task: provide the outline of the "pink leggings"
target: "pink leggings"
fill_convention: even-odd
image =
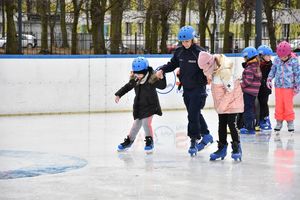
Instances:
[[[283,121],[284,120],[288,121],[292,121],[295,119],[294,106],[293,100],[294,96],[294,92],[293,89],[287,88],[275,88],[275,119]]]

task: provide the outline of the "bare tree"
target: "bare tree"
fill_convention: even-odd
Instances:
[[[249,45],[250,38],[252,29],[252,26],[253,12],[255,8],[254,1],[250,0],[244,0],[242,3],[241,7],[242,7],[244,18],[244,35],[245,47],[248,47]],[[261,23],[260,21],[259,23]]]
[[[223,51],[224,53],[228,53],[232,52],[232,48],[231,50],[232,45],[231,43],[229,30],[230,26],[230,22],[232,18],[234,12],[233,8],[233,0],[226,0],[225,3],[225,9],[226,15],[225,13],[224,30],[224,36]]]
[[[41,35],[41,48],[40,52],[41,54],[45,54],[49,53],[48,46],[48,17],[47,15],[49,7],[48,0],[40,0],[38,1],[37,2],[37,10],[39,14],[40,12],[41,20],[41,26],[42,30]]]
[[[49,9],[48,13],[49,19],[50,35],[50,52],[52,55],[53,51],[53,46],[55,46],[54,41],[55,38],[54,33],[54,28],[56,23],[58,8],[59,0],[55,0],[55,3],[51,4],[51,2],[49,2]],[[51,9],[54,9],[54,11],[53,13]]]
[[[167,44],[169,29],[168,19],[170,15],[170,14],[172,10],[173,12],[176,1],[177,0],[167,0],[163,1],[160,1],[159,3],[159,7],[161,19],[161,41],[160,48],[161,52],[159,53],[167,53]]]
[[[71,48],[71,54],[78,54],[78,49],[77,44],[78,46],[77,30],[78,22],[81,8],[83,4],[83,0],[72,0],[73,6],[73,16],[74,14],[73,20],[72,31]]]
[[[112,54],[116,54],[120,53],[120,48],[119,48],[122,44],[122,26],[123,12],[127,6],[129,2],[127,1],[122,1],[110,0],[111,8],[111,21],[110,40],[110,46],[111,52]]]
[[[5,0],[0,0],[1,4],[2,18],[2,37],[6,36],[5,35],[5,22],[6,24],[5,17],[5,13],[4,15],[5,11]]]
[[[198,0],[199,18],[200,21],[199,22],[198,30],[200,35],[200,46],[201,46],[205,47],[206,35],[206,29],[208,26],[208,22],[211,14],[212,6],[213,2],[209,0]]]
[[[186,22],[187,7],[188,7],[189,0],[180,0],[181,11],[180,24],[180,28],[184,26],[185,26]]]
[[[62,46],[60,47],[64,48],[68,48],[69,47],[67,34],[66,23],[66,7],[65,0],[60,0],[60,24],[62,36]]]
[[[282,0],[265,0],[264,2],[263,0],[264,6],[264,10],[266,15],[267,21],[267,27],[269,35],[270,43],[272,49],[275,50],[276,48],[276,43],[275,26],[275,22],[273,18],[273,13],[275,9],[278,5],[282,3]]]
[[[5,8],[7,19],[7,37],[6,50],[6,54],[16,54],[18,53],[18,49],[16,33],[16,29],[14,19],[14,14],[16,11],[16,4],[15,0],[5,0]]]
[[[91,0],[91,12],[92,28],[91,30],[92,34],[94,49],[94,53],[97,54],[106,54],[105,42],[104,33],[104,19],[105,13],[107,10],[106,6],[107,2],[107,0]]]

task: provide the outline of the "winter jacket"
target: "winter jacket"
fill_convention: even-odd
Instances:
[[[293,53],[291,58],[285,62],[281,61],[281,60],[277,55],[274,59],[273,65],[270,72],[268,76],[269,80],[275,78],[275,84],[274,84],[276,88],[291,88],[295,89],[297,87],[299,91],[300,83],[300,68],[298,59],[296,55],[294,54]]]
[[[215,108],[218,114],[241,113],[244,111],[243,93],[240,84],[239,76],[236,73],[239,71],[234,69],[234,66],[232,61],[224,55],[215,55],[217,60],[220,65],[215,71],[212,76],[212,80],[211,89],[212,94]]]
[[[190,48],[186,49],[186,48],[182,46],[177,48],[175,51],[173,56],[169,62],[160,69],[165,73],[173,71],[179,66],[180,70],[179,79],[183,87],[183,89],[191,89],[206,86],[207,82],[207,80],[204,74],[203,75],[203,70],[198,67],[198,63],[197,62],[200,51],[203,51],[204,49],[195,44],[192,44]]]
[[[267,61],[269,62],[263,61],[260,62],[260,67],[262,75],[261,84],[259,91],[259,94],[266,95],[267,95],[271,94],[272,90],[267,87],[266,82],[267,84],[267,79],[272,66],[272,61]]]
[[[115,95],[121,97],[128,92],[134,88],[135,92],[135,96],[133,106],[133,115],[134,119],[141,119],[146,118],[155,114],[160,115],[161,117],[162,113],[157,93],[156,88],[160,89],[164,89],[166,86],[166,78],[160,79],[162,80],[157,79],[154,71],[150,66],[148,71],[149,75],[144,78],[148,79],[144,82],[146,83],[141,84],[132,77],[129,82],[116,92]]]
[[[255,57],[254,59],[249,61],[245,64],[245,68],[242,75],[242,80],[241,84],[242,90],[243,92],[251,95],[256,97],[258,94],[260,88],[261,82],[261,74],[259,66],[259,63]]]

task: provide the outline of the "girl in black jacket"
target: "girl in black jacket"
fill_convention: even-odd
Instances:
[[[154,114],[162,116],[161,106],[160,108],[159,99],[155,88],[164,89],[166,86],[166,81],[165,77],[162,79],[158,79],[155,74],[155,71],[150,67],[147,59],[143,57],[138,57],[133,60],[132,66],[132,70],[129,82],[120,89],[115,93],[115,102],[118,103],[120,98],[128,92],[134,88],[135,92],[135,96],[133,106],[133,113],[134,121],[131,129],[128,136],[123,140],[125,141],[118,146],[118,151],[123,151],[127,149],[131,146],[135,139],[142,125],[145,132],[145,140],[146,144],[144,150],[145,148],[146,153],[151,153],[154,147],[153,143],[153,139],[152,120]]]
[[[260,107],[259,112],[260,112],[259,117],[259,124],[258,124],[261,131],[271,131],[272,129],[269,117],[269,108],[268,104],[269,96],[270,95],[272,91],[266,86],[268,76],[272,66],[271,56],[273,53],[272,49],[269,46],[265,45],[260,45],[262,46],[258,47],[258,51],[260,56],[260,68],[262,73],[262,77],[261,84],[258,95],[259,107]]]

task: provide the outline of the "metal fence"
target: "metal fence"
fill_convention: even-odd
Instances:
[[[41,51],[41,34],[24,34],[22,37],[22,54],[62,54],[66,55],[71,54],[71,38],[68,38],[68,42],[69,48],[62,48],[62,34],[54,34],[53,42],[51,45],[51,38],[49,34],[48,39],[48,49],[45,51]],[[130,36],[123,36],[119,49],[120,54],[146,54],[148,53],[145,47],[145,39],[143,35],[136,35]],[[86,55],[94,54],[94,47],[91,34],[85,34],[79,33],[77,40],[77,50],[78,54]],[[231,38],[229,42],[230,52],[235,53],[239,53],[245,46],[245,41],[241,38]],[[178,45],[178,41],[176,35],[172,35],[168,37],[167,44],[167,53],[171,53],[175,50]],[[300,49],[300,39],[290,39],[293,49],[297,51]],[[0,38],[0,54],[5,54],[6,42],[6,38]],[[221,53],[223,52],[223,45],[224,39],[219,37],[218,44],[219,49],[215,51]],[[111,41],[107,37],[105,40],[105,47],[107,51],[107,54],[110,54],[110,45]],[[211,49],[210,41],[208,38],[206,41],[205,48],[210,51]],[[255,46],[255,39],[251,38],[249,42],[249,46]],[[160,38],[157,42],[157,52],[160,53],[160,47],[161,43]],[[262,44],[270,45],[269,39],[263,39]]]

